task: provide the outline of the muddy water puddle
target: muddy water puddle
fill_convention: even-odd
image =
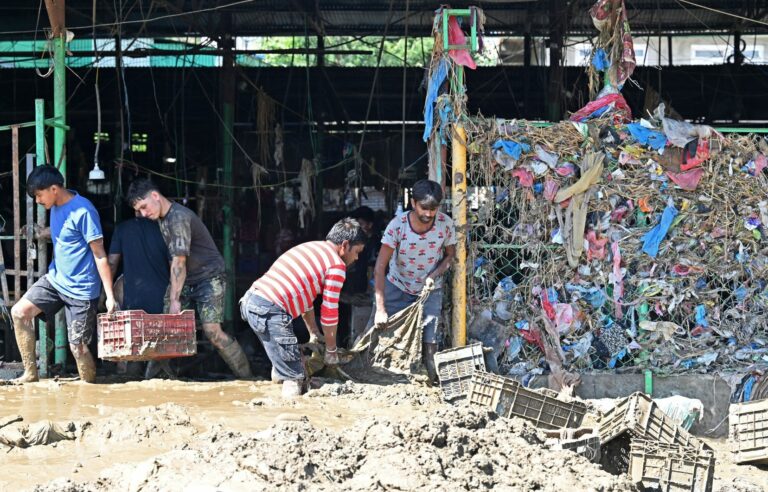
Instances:
[[[19,414],[27,424],[43,420],[59,422],[91,422],[92,426],[83,439],[24,449],[8,450],[0,445],[0,458],[3,472],[0,476],[0,491],[10,490],[17,491],[59,477],[69,477],[76,480],[91,480],[97,478],[100,471],[117,463],[137,463],[170,450],[186,442],[192,434],[201,433],[217,425],[229,430],[248,432],[263,430],[277,421],[307,419],[314,425],[338,430],[351,426],[357,419],[372,415],[405,416],[414,412],[413,406],[405,405],[390,406],[369,401],[332,398],[301,398],[287,402],[280,397],[280,386],[265,382],[236,381],[207,383],[154,380],[147,381],[89,385],[74,381],[47,381],[21,386],[0,386],[0,418]],[[136,440],[114,438],[127,432],[123,427],[146,423],[149,411],[145,407],[156,407],[172,403],[185,417],[184,425],[159,430],[159,435],[151,435],[158,430],[150,427],[149,436]],[[103,426],[115,427],[105,432]]]

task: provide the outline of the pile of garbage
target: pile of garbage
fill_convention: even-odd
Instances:
[[[519,375],[541,372],[546,339],[556,339],[562,365],[575,370],[613,369],[625,366],[653,368],[655,372],[714,372],[724,365],[734,369],[768,361],[766,319],[768,300],[768,199],[765,195],[768,141],[756,135],[722,135],[710,127],[667,118],[661,105],[652,117],[631,123],[618,123],[610,116],[582,122],[570,121],[543,128],[525,122],[474,118],[469,133],[470,184],[475,186],[470,196],[471,288],[477,338],[501,331],[503,346],[495,352],[503,373]]]

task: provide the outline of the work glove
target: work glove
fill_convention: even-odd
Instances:
[[[325,340],[324,336],[320,333],[310,333],[310,337],[308,342],[307,344],[317,345],[326,343]]]
[[[338,353],[338,349],[337,348],[332,351],[326,349],[324,357],[324,361],[326,365],[331,366],[335,366],[339,365],[340,361]]]
[[[435,280],[431,277],[427,277],[424,283],[423,290],[423,292],[431,292],[435,287]]]
[[[385,311],[377,310],[375,314],[374,321],[374,325],[375,329],[380,330],[386,329],[388,325],[388,315]]]

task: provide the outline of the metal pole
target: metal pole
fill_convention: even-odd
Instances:
[[[57,122],[66,124],[66,69],[65,60],[66,48],[65,44],[66,32],[63,28],[61,33],[52,39],[54,51],[54,116]],[[55,349],[54,360],[56,364],[65,365],[67,356],[67,337],[66,322],[63,309],[56,314],[55,333]],[[64,177],[65,187],[67,174],[66,151],[66,129],[59,127],[54,127],[54,160],[53,165],[57,167]]]
[[[35,109],[36,165],[43,165],[46,163],[45,154],[45,108],[43,99],[35,99]],[[36,322],[39,330],[39,371],[40,377],[44,378],[48,376],[48,327],[46,322]],[[39,277],[45,274],[47,267],[47,244],[44,239],[38,238],[37,243],[37,261],[38,265],[37,272]],[[46,224],[46,212],[43,206],[37,205],[37,225],[44,228]]]
[[[232,326],[234,308],[235,272],[233,244],[234,198],[232,186],[233,180],[233,143],[235,88],[234,71],[234,58],[232,52],[232,40],[228,35],[222,42],[224,53],[221,80],[222,130],[222,156],[224,193],[223,216],[224,220],[223,229],[223,254],[225,262],[227,285],[225,300],[225,320],[226,326]]]
[[[453,304],[452,313],[452,341],[454,347],[466,346],[467,279],[467,273],[466,262],[467,258],[466,237],[467,212],[466,191],[467,187],[466,180],[467,159],[466,140],[466,132],[460,120],[461,115],[457,115],[457,121],[454,125],[454,130],[452,140],[452,215],[456,229],[456,257],[454,265],[452,293]],[[456,90],[462,98],[464,90],[464,70],[463,66],[457,66],[457,85]]]
[[[12,172],[13,194],[13,226],[14,248],[14,299],[17,303],[21,296],[21,264],[20,241],[21,222],[20,211],[20,187],[19,164],[19,135],[17,126],[13,126],[11,130],[12,132]]]

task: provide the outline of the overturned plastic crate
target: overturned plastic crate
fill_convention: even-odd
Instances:
[[[560,400],[549,395],[525,388],[514,379],[485,372],[477,371],[472,377],[472,384],[469,395],[470,403],[489,407],[503,417],[510,417],[515,416],[529,420],[537,427],[545,429],[579,428],[587,412],[586,404],[576,400],[568,402]]]
[[[715,458],[711,451],[690,448],[683,446],[639,439],[632,439],[630,450],[629,475],[634,483],[648,489],[659,490],[663,492],[708,492],[712,490],[715,464]]]
[[[435,354],[434,361],[444,399],[448,401],[465,399],[469,391],[472,375],[478,370],[485,372],[486,368],[483,353],[482,343],[475,343],[468,346],[448,349]]]
[[[657,404],[648,396],[642,393],[637,392],[621,400],[610,410],[601,416],[599,432],[602,444],[604,445],[622,434],[629,433],[630,437],[697,449],[711,449],[704,442],[688,433],[670,417],[660,410]]]
[[[592,462],[596,463],[600,461],[601,453],[601,444],[599,435],[593,434],[588,434],[580,437],[567,439],[551,439],[547,441],[549,445],[550,449],[559,450],[569,450],[586,458]]]
[[[98,356],[102,359],[112,361],[146,361],[191,356],[197,353],[194,310],[186,310],[178,314],[149,314],[142,310],[128,310],[98,315]]]
[[[768,399],[736,404],[731,405],[729,411],[729,437],[731,442],[734,461],[738,463],[761,464],[768,464]]]

